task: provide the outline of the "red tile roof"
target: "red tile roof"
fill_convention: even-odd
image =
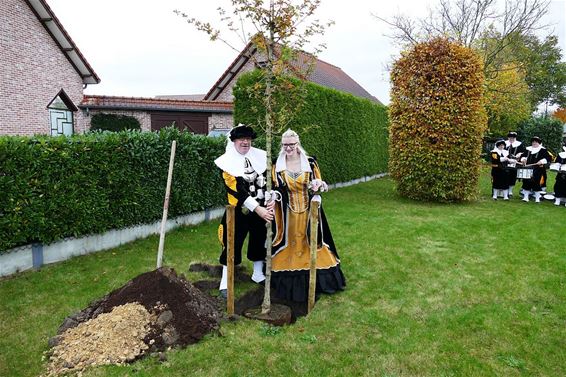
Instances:
[[[379,100],[368,92],[359,84],[338,67],[316,58],[314,68],[308,77],[308,80],[319,85],[334,89],[351,94],[358,97],[365,98],[377,103],[382,104]],[[257,51],[250,41],[240,53],[228,67],[205,96],[204,98],[208,100],[215,100],[226,86],[240,74],[242,69],[249,60]],[[304,66],[313,57],[310,54],[301,52],[298,59],[299,61],[298,66]]]
[[[129,97],[90,95],[85,95],[79,107],[93,109],[124,110],[153,111],[158,111],[162,110],[173,111],[208,112],[219,113],[233,113],[233,102],[199,101],[165,99]]]
[[[81,77],[84,84],[96,84],[100,82],[100,79],[82,54],[45,0],[26,0],[28,5],[49,34],[77,72]]]

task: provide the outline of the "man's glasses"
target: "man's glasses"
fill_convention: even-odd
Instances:
[[[294,143],[283,143],[282,145],[284,149],[291,148],[289,149],[294,149],[298,143],[296,142]]]

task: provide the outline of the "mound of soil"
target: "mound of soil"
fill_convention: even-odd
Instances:
[[[222,317],[222,307],[216,299],[196,288],[182,277],[178,276],[172,268],[161,268],[138,276],[79,312],[67,318],[58,330],[58,335],[50,340],[50,347],[57,347],[63,340],[67,331],[95,319],[105,313],[110,313],[115,308],[131,303],[137,303],[146,310],[150,317],[147,332],[143,333],[135,329],[137,336],[143,335],[143,342],[147,347],[137,347],[135,358],[139,358],[150,352],[160,351],[172,346],[184,346],[197,342],[209,332],[219,330],[219,322]],[[86,365],[93,365],[87,362],[102,350],[95,349],[73,357],[77,364],[82,361]],[[120,327],[128,327],[135,328],[139,325],[134,318],[124,314],[119,315]],[[104,332],[115,333],[116,338],[120,336],[114,325],[112,329],[105,328]],[[89,329],[86,333],[90,336],[101,337],[95,330]],[[73,361],[66,360],[66,370],[73,369]],[[128,354],[129,350],[123,348],[123,354]],[[131,361],[130,357],[124,361]],[[115,318],[110,320],[117,322]]]

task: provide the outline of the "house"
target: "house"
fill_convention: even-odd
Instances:
[[[1,0],[0,5],[1,48],[0,61],[2,68],[0,75],[0,135],[26,135],[43,134],[54,135],[82,133],[89,129],[92,115],[100,112],[132,116],[139,120],[143,130],[156,130],[174,122],[178,127],[206,135],[212,128],[224,129],[232,126],[232,103],[201,101],[204,95],[190,96],[174,96],[177,98],[139,98],[83,95],[87,85],[100,83],[100,79],[91,67],[45,0]]]
[[[83,90],[87,85],[100,83],[99,78],[52,11],[45,0],[1,0],[0,5],[0,26],[1,30],[0,49],[0,134],[22,135],[45,134],[57,135],[62,134],[68,135],[86,130],[82,112],[77,108],[83,98]]]
[[[252,43],[248,43],[246,46],[213,85],[203,98],[206,101],[222,101],[228,103],[233,102],[232,88],[236,83],[239,76],[261,66],[262,59],[257,50]],[[306,79],[319,85],[338,90],[358,97],[367,99],[378,104],[382,104],[379,100],[368,92],[359,84],[338,67],[328,63],[319,59],[315,59],[313,68]],[[301,52],[298,58],[301,61],[307,61],[311,56]],[[223,124],[232,124],[227,121]],[[219,131],[217,128],[211,131]]]
[[[160,98],[145,98],[89,95],[85,95],[79,106],[88,118],[97,113],[102,113],[131,116],[137,118],[143,131],[156,131],[163,127],[168,126],[174,123],[176,128],[199,134],[207,134],[213,129],[228,129],[232,127],[233,102],[231,102]]]
[[[106,113],[136,117],[145,131],[157,130],[174,122],[177,127],[201,134],[220,134],[233,127],[233,103],[232,88],[240,75],[256,68],[258,58],[256,49],[249,42],[205,95],[157,96],[153,98],[84,95],[83,89],[88,85],[100,83],[99,78],[48,5],[46,0],[1,0],[0,5],[1,50],[0,61],[2,68],[0,75],[0,135],[32,135],[36,134],[65,135],[89,131],[92,116],[98,113]],[[307,78],[312,82],[376,102],[381,103],[338,67],[316,58],[314,69]],[[305,60],[311,56],[302,53],[301,58]]]

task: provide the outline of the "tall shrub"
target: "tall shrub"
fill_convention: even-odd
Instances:
[[[445,202],[457,202],[471,199],[476,195],[479,173],[482,136],[487,127],[487,119],[482,100],[482,88],[484,79],[480,57],[470,49],[441,38],[437,38],[428,42],[415,45],[410,51],[406,52],[395,62],[391,74],[392,85],[390,111],[389,152],[389,172],[396,182],[398,193],[411,199]]]

